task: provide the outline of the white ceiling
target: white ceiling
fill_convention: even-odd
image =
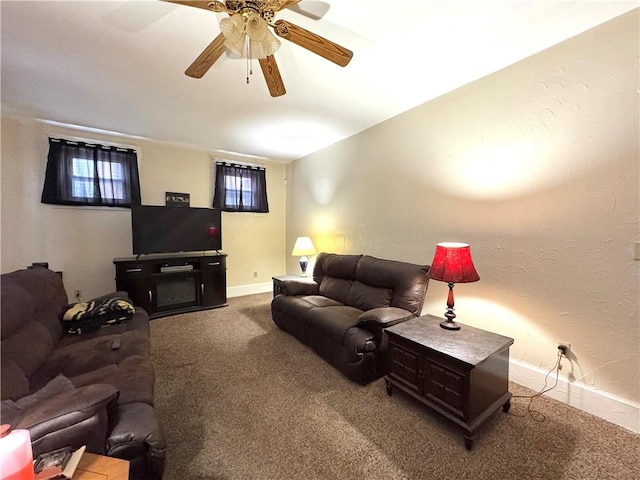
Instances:
[[[607,1],[429,0],[402,2],[395,0],[333,0],[322,20],[314,20],[288,9],[276,15],[353,50],[354,58],[345,69],[284,40],[276,56],[287,92],[284,97],[270,98],[257,61],[249,86],[246,82],[246,60],[223,56],[201,80],[188,77],[182,73],[219,32],[221,14],[155,0],[117,1],[1,1],[1,95],[3,111],[59,122],[211,150],[258,156],[278,161],[290,161],[312,153],[454,89],[558,43],[638,6],[638,1],[624,2]],[[305,0],[299,6],[313,12],[325,2]]]

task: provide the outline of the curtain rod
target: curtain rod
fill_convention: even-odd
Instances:
[[[68,144],[77,146],[82,145],[91,148],[99,148],[107,150],[115,149],[117,151],[129,152],[133,152],[137,153],[137,150],[133,148],[128,148],[122,146],[90,142],[86,141],[75,140],[71,140],[60,138],[49,137],[49,140],[53,142],[60,143],[64,142]]]
[[[252,168],[266,169],[266,165],[246,162],[231,160],[220,159],[214,158],[217,164],[222,164],[226,165],[243,167]]]

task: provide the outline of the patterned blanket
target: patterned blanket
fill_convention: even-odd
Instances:
[[[67,332],[76,334],[80,334],[95,330],[103,326],[119,323],[129,320],[135,312],[133,305],[125,299],[118,297],[97,301],[81,302],[69,305],[64,311],[62,317],[63,325]]]

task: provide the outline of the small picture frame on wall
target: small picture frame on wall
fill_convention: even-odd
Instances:
[[[190,207],[190,194],[186,193],[166,192],[165,195],[165,205],[167,206]]]

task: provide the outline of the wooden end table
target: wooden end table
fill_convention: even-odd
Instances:
[[[128,480],[129,476],[129,462],[126,460],[84,452],[78,466],[73,476],[73,480]]]
[[[466,449],[471,450],[478,429],[498,409],[509,412],[511,395],[508,388],[509,349],[514,339],[465,325],[459,330],[445,330],[438,325],[443,319],[430,315],[425,315],[385,329],[389,337],[389,346],[392,362],[391,373],[384,378],[388,395],[392,395],[393,388],[403,391],[438,413],[459,425],[463,430]]]

